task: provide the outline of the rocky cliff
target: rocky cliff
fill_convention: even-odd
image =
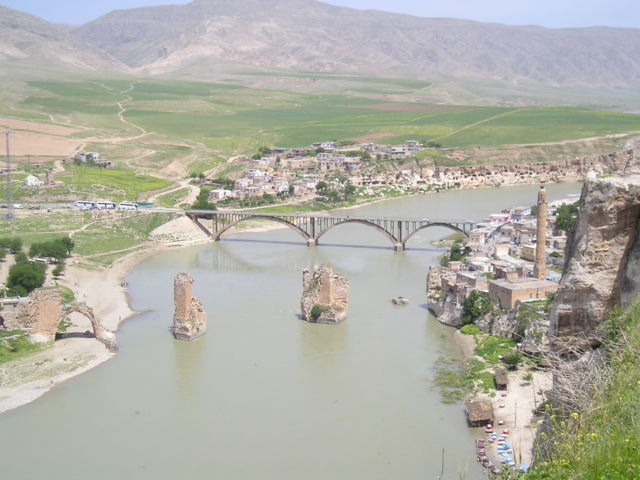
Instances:
[[[345,319],[348,305],[349,284],[346,278],[339,274],[334,273],[331,264],[322,264],[314,269],[313,275],[307,270],[303,270],[303,290],[301,301],[302,316],[305,321],[316,323],[337,324]]]
[[[207,316],[202,305],[192,294],[192,285],[194,282],[193,278],[187,273],[180,273],[176,275],[174,282],[174,292],[175,312],[171,329],[176,339],[181,340],[193,340],[206,332],[207,324]]]
[[[445,186],[455,186],[461,188],[494,187],[538,183],[553,183],[563,181],[574,181],[584,179],[589,171],[599,174],[629,175],[640,172],[638,168],[638,155],[635,149],[625,151],[608,154],[578,158],[570,160],[523,164],[483,165],[451,167],[427,167],[422,170],[421,175],[428,183]]]
[[[587,178],[583,188],[580,203],[580,211],[575,231],[566,249],[566,269],[554,302],[551,308],[549,333],[552,346],[561,351],[563,347],[584,348],[598,345],[598,327],[612,308],[619,305],[628,306],[640,289],[640,174],[638,162],[629,162],[626,171],[635,175],[597,179],[593,176]]]

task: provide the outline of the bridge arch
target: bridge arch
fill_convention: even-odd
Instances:
[[[447,228],[456,232],[461,233],[467,237],[468,237],[468,233],[462,229],[452,224],[441,222],[435,222],[424,225],[417,228],[412,232],[407,235],[403,243],[403,247],[405,246],[408,240],[412,237],[418,232],[424,229],[432,227],[442,227]]]
[[[330,230],[340,225],[348,223],[357,223],[369,226],[374,228],[385,235],[392,243],[395,247],[399,242],[399,240],[384,228],[371,221],[360,219],[346,219],[329,226],[317,233],[315,237],[316,242],[321,237]]]
[[[284,219],[277,217],[273,216],[249,215],[250,216],[243,217],[228,225],[219,231],[214,232],[214,240],[219,240],[223,234],[227,232],[231,228],[242,222],[252,219],[259,219],[273,221],[284,225],[290,228],[298,233],[307,241],[309,241],[310,237],[306,232],[296,225]]]

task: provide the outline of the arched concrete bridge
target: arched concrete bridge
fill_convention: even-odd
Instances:
[[[236,225],[242,222],[254,219],[268,220],[283,224],[300,234],[306,241],[308,246],[315,246],[323,235],[333,228],[346,223],[357,223],[372,227],[387,237],[393,245],[395,250],[404,250],[407,242],[414,234],[423,229],[438,226],[447,228],[465,235],[475,227],[475,221],[438,220],[407,218],[400,218],[323,215],[316,215],[301,213],[275,214],[244,211],[187,210],[186,215],[202,230],[216,241],[220,239],[223,234]],[[205,222],[211,225],[210,229],[206,226]]]

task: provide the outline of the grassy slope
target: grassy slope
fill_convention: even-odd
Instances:
[[[129,93],[127,81],[105,81],[97,82],[30,82],[31,92],[18,106],[29,114],[34,109],[60,115],[71,115],[71,120],[98,126],[108,130],[111,136],[118,133],[132,135],[140,133],[117,119],[115,102],[124,100],[128,109],[125,119],[169,140],[190,140],[199,142],[222,155],[249,151],[261,144],[292,146],[306,145],[314,141],[333,138],[340,140],[371,133],[385,132],[396,134],[394,141],[417,136],[423,139],[438,139],[447,146],[458,147],[528,143],[565,140],[628,131],[640,131],[640,116],[573,108],[554,108],[546,107],[517,109],[510,107],[445,107],[426,104],[411,104],[423,110],[392,110],[369,108],[373,105],[392,105],[398,109],[402,104],[360,97],[331,95],[316,95],[253,89],[230,85],[198,82],[147,80],[137,82]]]
[[[573,412],[567,420],[555,426],[560,436],[552,445],[552,459],[539,464],[523,478],[530,480],[619,480],[640,478],[640,296],[627,313],[624,332],[627,342],[626,346],[614,354],[611,360],[611,373],[609,383],[598,388],[596,407],[590,412]]]

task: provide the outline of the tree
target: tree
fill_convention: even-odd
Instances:
[[[41,287],[44,283],[45,277],[46,265],[39,263],[17,263],[10,268],[7,283],[8,289],[24,293],[29,293],[36,288]]]
[[[72,251],[75,246],[75,244],[71,237],[67,235],[67,236],[61,238],[60,241],[61,243],[67,250],[68,255],[70,256]]]
[[[23,244],[22,240],[23,239],[16,237],[9,239],[8,247],[10,251],[14,253],[17,252],[21,251]]]
[[[193,203],[192,208],[197,209],[212,210],[216,209],[215,205],[209,202],[208,198],[210,190],[208,189],[202,188],[199,193],[195,202]]]
[[[345,197],[347,197],[355,194],[356,190],[356,187],[350,183],[348,183],[345,185],[344,194],[345,192]]]
[[[555,214],[556,219],[555,224],[556,229],[566,231],[573,231],[579,210],[579,202],[576,202],[572,204],[564,204],[556,209]]]
[[[490,312],[493,305],[493,303],[489,297],[481,295],[474,289],[463,302],[463,310],[461,320],[464,325],[474,323],[481,317]]]
[[[324,181],[318,181],[316,185],[316,191],[319,193],[321,193],[327,190],[328,186],[328,184]]]
[[[0,261],[3,261],[5,259],[6,255],[6,250],[3,249],[5,248],[0,248]]]

